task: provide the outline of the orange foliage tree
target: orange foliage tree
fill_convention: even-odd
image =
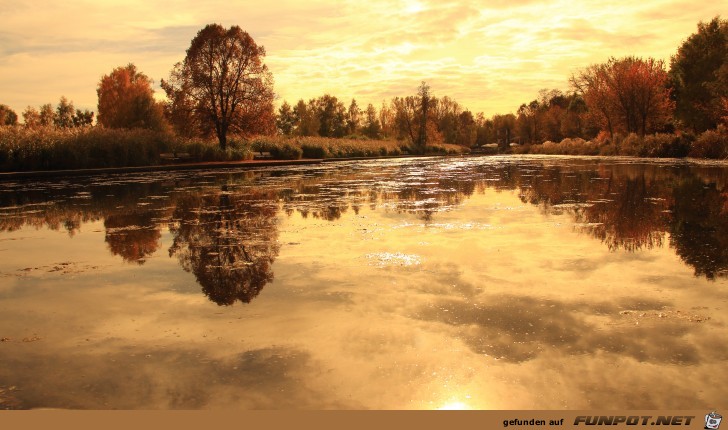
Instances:
[[[583,97],[594,120],[605,130],[612,134],[616,132],[645,134],[663,129],[670,121],[674,108],[674,103],[670,98],[670,91],[668,83],[668,75],[663,61],[650,58],[644,59],[633,57],[626,57],[621,59],[611,58],[607,63],[591,66],[572,76],[571,84]]]
[[[138,71],[135,65],[130,63],[126,66],[116,68],[109,74],[102,77],[97,87],[98,103],[98,113],[97,122],[107,128],[141,128],[159,130],[165,128],[164,109],[163,104],[154,100],[152,81],[144,74]]]

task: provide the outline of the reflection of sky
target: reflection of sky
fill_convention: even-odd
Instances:
[[[668,246],[629,252],[608,250],[599,240],[574,230],[569,214],[546,214],[538,207],[520,202],[517,192],[488,189],[426,221],[416,214],[365,205],[357,213],[349,209],[336,219],[304,218],[297,212],[278,214],[280,252],[274,264],[275,279],[250,304],[219,307],[202,295],[192,275],[179,269],[177,260],[166,255],[173,239],[163,228],[159,249],[140,266],[111,255],[104,241],[103,221],[85,224],[71,239],[64,233],[26,227],[0,236],[0,319],[0,337],[11,339],[0,344],[0,386],[17,386],[19,399],[27,406],[113,408],[433,408],[450,407],[510,409],[589,408],[703,408],[726,398],[726,384],[704,384],[722,374],[726,360],[726,278],[710,281],[694,276]]]

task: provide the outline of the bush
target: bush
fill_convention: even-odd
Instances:
[[[648,135],[644,137],[641,155],[648,157],[661,157],[678,158],[687,156],[690,149],[690,143],[684,138],[675,134],[662,133],[660,134]]]
[[[301,145],[302,155],[304,158],[321,159],[328,157],[328,153],[327,148],[320,144],[316,144],[308,142]]]
[[[689,154],[692,157],[703,158],[724,159],[728,158],[728,130],[722,125],[715,130],[708,130],[699,135],[691,147]]]
[[[269,151],[274,158],[287,160],[292,159],[301,159],[303,152],[300,146],[298,146],[292,143],[287,142],[276,144],[269,148]]]
[[[627,137],[622,140],[620,144],[618,144],[619,150],[620,155],[636,156],[643,156],[644,146],[642,138],[638,135],[634,133],[630,133]]]

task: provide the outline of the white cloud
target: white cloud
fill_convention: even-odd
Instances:
[[[216,2],[121,1],[108,2],[70,1],[40,6],[23,0],[3,8],[4,24],[0,36],[0,103],[8,104],[19,113],[27,106],[56,101],[62,93],[82,108],[96,108],[95,88],[101,76],[119,66],[131,62],[156,81],[167,76],[174,63],[182,60],[189,43],[199,29],[210,22],[240,26],[267,48],[267,62],[274,75],[278,95],[290,101],[331,93],[342,99],[356,97],[363,106],[370,102],[378,106],[383,98],[414,93],[421,80],[429,81],[435,94],[452,96],[467,108],[491,114],[515,110],[521,103],[534,99],[541,88],[567,89],[568,76],[578,69],[613,56],[652,56],[668,60],[683,40],[695,31],[698,20],[709,20],[720,12],[718,5],[695,5],[688,7],[681,1],[652,0],[635,3],[627,0],[579,2],[556,0],[537,2],[531,0],[494,2],[386,0],[335,2],[321,0],[305,2],[290,0],[264,3],[250,1]]]

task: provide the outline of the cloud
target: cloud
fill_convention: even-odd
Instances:
[[[4,10],[4,26],[0,38],[0,101],[18,110],[55,99],[61,92],[81,106],[95,106],[94,87],[101,74],[131,61],[155,80],[167,76],[175,62],[182,60],[192,38],[205,24],[239,25],[267,48],[267,61],[275,78],[277,93],[286,100],[308,99],[328,92],[342,99],[357,97],[361,105],[381,103],[381,99],[413,94],[421,80],[429,81],[435,93],[452,96],[470,110],[490,114],[514,111],[521,103],[533,99],[541,88],[568,89],[568,78],[573,71],[613,56],[636,55],[667,59],[701,20],[708,20],[718,13],[716,5],[689,5],[682,1],[651,0],[637,4],[625,0],[574,3],[560,0],[473,3],[464,1],[387,0],[331,2],[324,0],[305,2],[286,0],[268,4],[249,1],[225,2],[115,2],[93,3],[74,1],[41,6],[20,0]],[[60,80],[56,74],[59,66],[75,70]],[[25,75],[47,81],[48,85],[36,86]],[[97,76],[91,79],[87,71],[92,69]]]

